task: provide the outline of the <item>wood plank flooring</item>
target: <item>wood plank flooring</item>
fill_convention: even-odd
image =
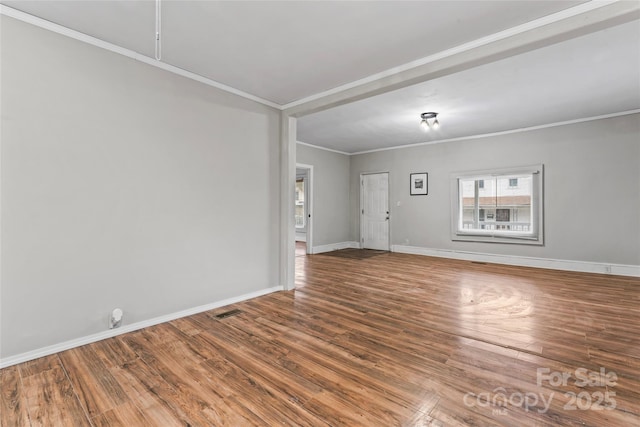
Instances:
[[[297,257],[301,256],[305,256],[307,251],[307,247],[306,242],[299,241],[295,241],[295,256]]]
[[[296,291],[277,293],[145,329],[0,370],[0,426],[255,426],[640,426],[640,279],[490,265],[410,255],[388,253],[360,259],[321,255],[296,257]],[[240,313],[221,318],[215,316],[236,308]],[[602,368],[609,378],[596,376]],[[590,374],[591,384],[580,384]]]

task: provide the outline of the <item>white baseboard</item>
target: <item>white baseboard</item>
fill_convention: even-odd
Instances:
[[[127,325],[114,329],[71,340],[61,343],[41,348],[16,355],[4,358],[0,360],[0,369],[60,352],[91,343],[148,327],[217,308],[240,302],[271,293],[283,290],[282,285],[270,288],[264,289],[246,294],[199,306]]]
[[[349,241],[345,242],[342,242],[325,245],[318,246],[314,246],[311,253],[316,254],[338,250],[342,249],[353,248],[359,249],[361,245],[357,242],[353,241]]]
[[[527,267],[532,267],[559,270],[627,276],[636,277],[640,277],[640,265],[630,265],[564,260],[517,256],[492,254],[441,249],[425,248],[421,247],[398,245],[392,245],[391,251],[394,252],[447,258],[471,261],[493,263]]]
[[[306,233],[296,232],[295,236],[295,240],[298,241],[306,242]]]

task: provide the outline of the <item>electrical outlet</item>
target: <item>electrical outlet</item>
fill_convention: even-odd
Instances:
[[[122,323],[123,313],[122,309],[117,308],[112,311],[112,312],[109,317],[109,329],[112,329],[120,327]]]
[[[612,272],[612,268],[611,265],[606,265],[605,268],[605,273],[610,274]]]

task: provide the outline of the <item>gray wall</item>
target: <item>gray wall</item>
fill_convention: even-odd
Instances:
[[[363,154],[351,156],[351,234],[356,241],[359,235],[359,173],[386,171],[390,173],[391,232],[392,244],[441,249],[571,260],[640,265],[640,114],[491,137]],[[521,166],[542,163],[545,167],[545,245],[541,247],[522,245],[450,241],[450,176],[452,172]],[[429,196],[409,196],[409,175],[413,172],[429,172]]]
[[[2,25],[1,244],[1,354],[2,358],[106,330],[108,313],[115,307],[123,307],[127,324],[279,285],[279,115],[278,111],[135,61],[3,16]]]
[[[313,203],[313,247],[350,241],[349,220],[350,216],[349,189],[349,175],[350,161],[349,156],[296,143],[296,163],[314,165],[313,178],[313,189],[312,193]]]

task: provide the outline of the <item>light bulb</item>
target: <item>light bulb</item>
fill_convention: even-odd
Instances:
[[[436,118],[432,125],[433,130],[434,129],[438,129],[439,127],[439,122]]]
[[[423,119],[420,124],[420,125],[424,131],[428,131],[430,128],[430,127],[426,119]]]

